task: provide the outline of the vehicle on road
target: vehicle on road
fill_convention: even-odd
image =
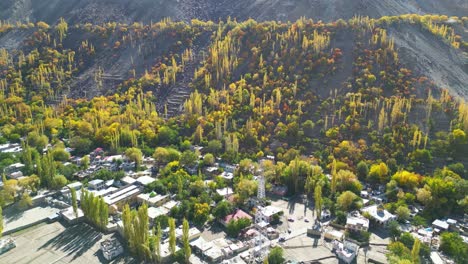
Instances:
[[[294,222],[294,218],[290,217],[288,217],[288,221],[290,222]]]

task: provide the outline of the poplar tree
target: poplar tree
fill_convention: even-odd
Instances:
[[[0,205],[0,238],[1,238],[4,227],[3,219],[2,208]]]
[[[154,241],[154,257],[157,264],[161,263],[161,247],[160,247],[162,236],[162,232],[161,227],[159,222],[156,229],[157,230],[153,233],[155,234]]]
[[[191,255],[191,250],[189,242],[189,225],[188,221],[184,218],[183,222],[183,226],[182,241],[184,250],[185,260],[185,261],[187,264],[191,262],[189,260]]]
[[[169,218],[168,222],[169,226],[169,248],[172,255],[174,255],[175,254],[176,244],[175,224],[175,219],[173,218]]]
[[[323,202],[322,197],[322,186],[319,184],[316,185],[314,193],[315,207],[317,220],[320,220],[321,216]]]
[[[337,179],[336,174],[337,174],[336,170],[337,164],[336,159],[333,159],[332,163],[331,172],[332,179],[331,180],[331,191],[333,195],[336,191]]]
[[[78,217],[78,210],[77,203],[76,190],[74,188],[70,188],[71,193],[71,197],[73,209],[75,216],[76,217]]]
[[[420,263],[419,255],[420,247],[420,240],[416,238],[414,241],[414,242],[411,254],[412,255],[412,259],[413,263]]]

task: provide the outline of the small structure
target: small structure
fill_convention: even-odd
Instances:
[[[363,208],[361,211],[366,212],[368,212],[373,219],[380,225],[384,226],[385,228],[389,222],[397,219],[396,215],[394,215],[385,210],[382,205],[374,205]]]
[[[275,195],[281,196],[285,196],[287,194],[288,190],[287,186],[273,186],[271,190],[271,194],[272,193]]]
[[[307,229],[307,235],[312,236],[321,236],[321,225],[319,221],[316,221],[314,225],[311,227]]]
[[[224,178],[225,180],[229,180],[229,181],[233,179],[234,178],[234,174],[232,172],[228,172],[224,171],[220,174],[220,177]]]
[[[115,205],[119,206],[120,205],[125,202],[133,201],[137,196],[137,195],[141,193],[141,189],[138,186],[134,185],[129,185],[122,188],[111,194],[104,197],[104,200],[108,206]]]
[[[272,217],[283,212],[282,209],[272,206],[265,206],[267,207],[258,206],[257,211],[255,215],[255,223],[264,222],[270,223],[272,221]]]
[[[209,242],[204,239],[201,237],[199,237],[199,238],[190,242],[191,247],[195,250],[195,252],[199,254],[203,254],[208,250],[213,247],[213,243],[211,241]]]
[[[60,213],[65,221],[69,224],[75,224],[84,220],[84,215],[83,211],[79,208],[77,208],[77,216],[75,213],[72,206],[70,206],[70,207],[63,210]]]
[[[120,180],[123,185],[129,185],[135,183],[136,181],[135,179],[129,176],[126,176],[121,179]]]
[[[359,213],[356,212],[353,214],[348,215],[345,228],[352,231],[368,231],[369,227],[369,220],[366,218],[361,216]]]
[[[96,179],[88,182],[88,187],[91,189],[96,190],[100,190],[105,189],[106,185],[105,187],[105,182],[103,180],[99,179]]]
[[[229,197],[234,194],[233,189],[229,187],[224,187],[226,188],[218,189],[216,191],[219,195],[223,196],[227,199]]]
[[[364,191],[364,190],[360,192],[360,196],[363,198],[369,198],[370,196],[368,192],[369,191]]]
[[[8,144],[4,144],[0,145],[0,152],[5,153],[18,153],[22,152],[22,148],[20,144],[18,143],[6,143]]]
[[[115,258],[121,254],[122,254],[124,250],[120,242],[115,238],[111,238],[101,242],[100,248],[101,248],[104,258],[109,261]]]
[[[201,234],[200,230],[195,227],[191,227],[189,230],[189,241],[195,240],[201,236]],[[182,227],[183,226],[179,226],[175,231],[176,233],[176,238],[180,240],[182,237],[183,232]]]
[[[153,191],[154,192],[142,194],[139,194],[137,197],[139,203],[145,203],[149,205],[150,206],[158,207],[161,206],[166,203],[169,202],[170,198],[170,196],[168,195],[162,195],[158,194]]]
[[[332,240],[343,241],[344,237],[344,233],[336,230],[329,230],[324,234],[324,238],[330,240]]]
[[[168,242],[166,243],[161,243],[160,249],[161,255],[161,262],[164,263],[168,263],[168,262],[171,258],[171,253],[169,244]],[[176,252],[180,250],[180,247],[178,247],[177,244],[175,250]]]
[[[167,215],[169,212],[170,211],[163,207],[149,207],[148,210],[148,217],[150,221],[151,224],[153,224],[156,218],[162,215]]]
[[[345,241],[342,243],[336,240],[334,241],[333,242],[333,248],[338,258],[348,264],[352,262],[355,258],[359,249],[358,245],[348,241]]]
[[[9,237],[6,237],[0,240],[0,255],[10,250],[11,249],[16,247],[16,245],[13,239]]]
[[[82,186],[82,183],[80,182],[73,182],[75,183],[71,183],[66,186],[70,189],[75,189],[77,191],[81,190]]]
[[[22,171],[25,167],[25,165],[21,163],[14,163],[4,168],[4,173],[5,173],[7,177],[11,178],[16,179],[19,177],[23,176]]]
[[[155,181],[157,180],[152,177],[148,176],[144,175],[146,176],[142,176],[136,179],[136,181],[140,184],[144,186],[146,186]]]
[[[240,209],[238,209],[233,213],[228,215],[223,219],[220,220],[220,223],[225,226],[227,226],[231,221],[236,220],[243,218],[247,219],[251,221],[252,220],[252,216],[251,216],[245,212]]]
[[[449,223],[446,222],[448,221],[444,221],[442,220],[437,219],[433,221],[432,226],[434,227],[434,231],[437,233],[440,233],[442,231],[447,231],[449,228]]]

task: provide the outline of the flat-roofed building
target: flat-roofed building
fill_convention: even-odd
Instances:
[[[386,226],[389,222],[397,219],[397,216],[392,214],[383,208],[383,206],[379,205],[373,205],[361,209],[362,212],[368,212],[370,215],[379,225]]]
[[[195,240],[201,236],[201,232],[195,227],[190,227],[189,230],[189,241]],[[182,237],[183,232],[182,227],[183,226],[179,226],[175,231],[176,231],[176,238],[180,240]]]
[[[170,196],[168,195],[163,195],[157,194],[154,192],[149,193],[139,194],[137,197],[139,203],[145,203],[149,205],[147,206],[152,206],[157,207],[161,206],[170,200]]]
[[[143,176],[142,176],[136,179],[136,181],[140,184],[144,186],[146,186],[155,181],[156,181],[156,179],[147,175]]]
[[[264,207],[259,206],[255,215],[255,222],[258,223],[263,222],[270,223],[272,220],[273,215],[279,214],[283,212],[283,210],[277,207],[272,206],[268,206]]]
[[[88,182],[88,187],[91,189],[96,190],[100,190],[105,188],[106,186],[105,187],[105,182],[103,180],[99,179],[96,179]]]
[[[169,212],[170,211],[163,207],[149,207],[148,210],[148,217],[150,221],[151,224],[153,224],[155,219],[160,216],[163,215],[167,215]]]
[[[226,226],[232,221],[236,221],[240,219],[247,219],[251,221],[252,220],[252,216],[251,216],[242,210],[241,209],[237,209],[236,211],[231,214],[227,215],[225,218],[220,220],[220,223]]]
[[[104,200],[108,206],[115,205],[118,207],[124,203],[127,202],[131,202],[136,199],[136,198],[141,192],[141,190],[139,186],[133,185],[129,185],[119,189],[115,192],[104,197]]]
[[[124,252],[123,246],[121,244],[116,238],[113,238],[102,241],[100,247],[102,252],[105,259],[109,261],[115,258]]]
[[[346,227],[348,230],[357,231],[368,231],[369,227],[369,221],[367,218],[359,216],[354,216],[348,215],[346,223]]]

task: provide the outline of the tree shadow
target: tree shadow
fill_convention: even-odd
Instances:
[[[79,257],[94,246],[102,237],[102,234],[90,226],[86,224],[79,224],[72,226],[68,227],[62,232],[42,245],[42,246],[38,248],[38,251],[45,248],[51,248],[65,252],[68,255],[73,255],[73,260]]]
[[[390,234],[388,230],[384,228],[379,226],[380,227],[373,227],[369,230],[372,233],[376,236],[383,240],[386,239],[390,238]]]
[[[21,210],[17,208],[16,204],[4,209],[3,212],[4,221],[7,222],[11,222],[20,219],[23,215],[25,210]]]
[[[287,207],[289,210],[289,214],[293,214],[295,209],[296,201],[297,200],[293,197],[291,197],[288,202],[288,206]]]

